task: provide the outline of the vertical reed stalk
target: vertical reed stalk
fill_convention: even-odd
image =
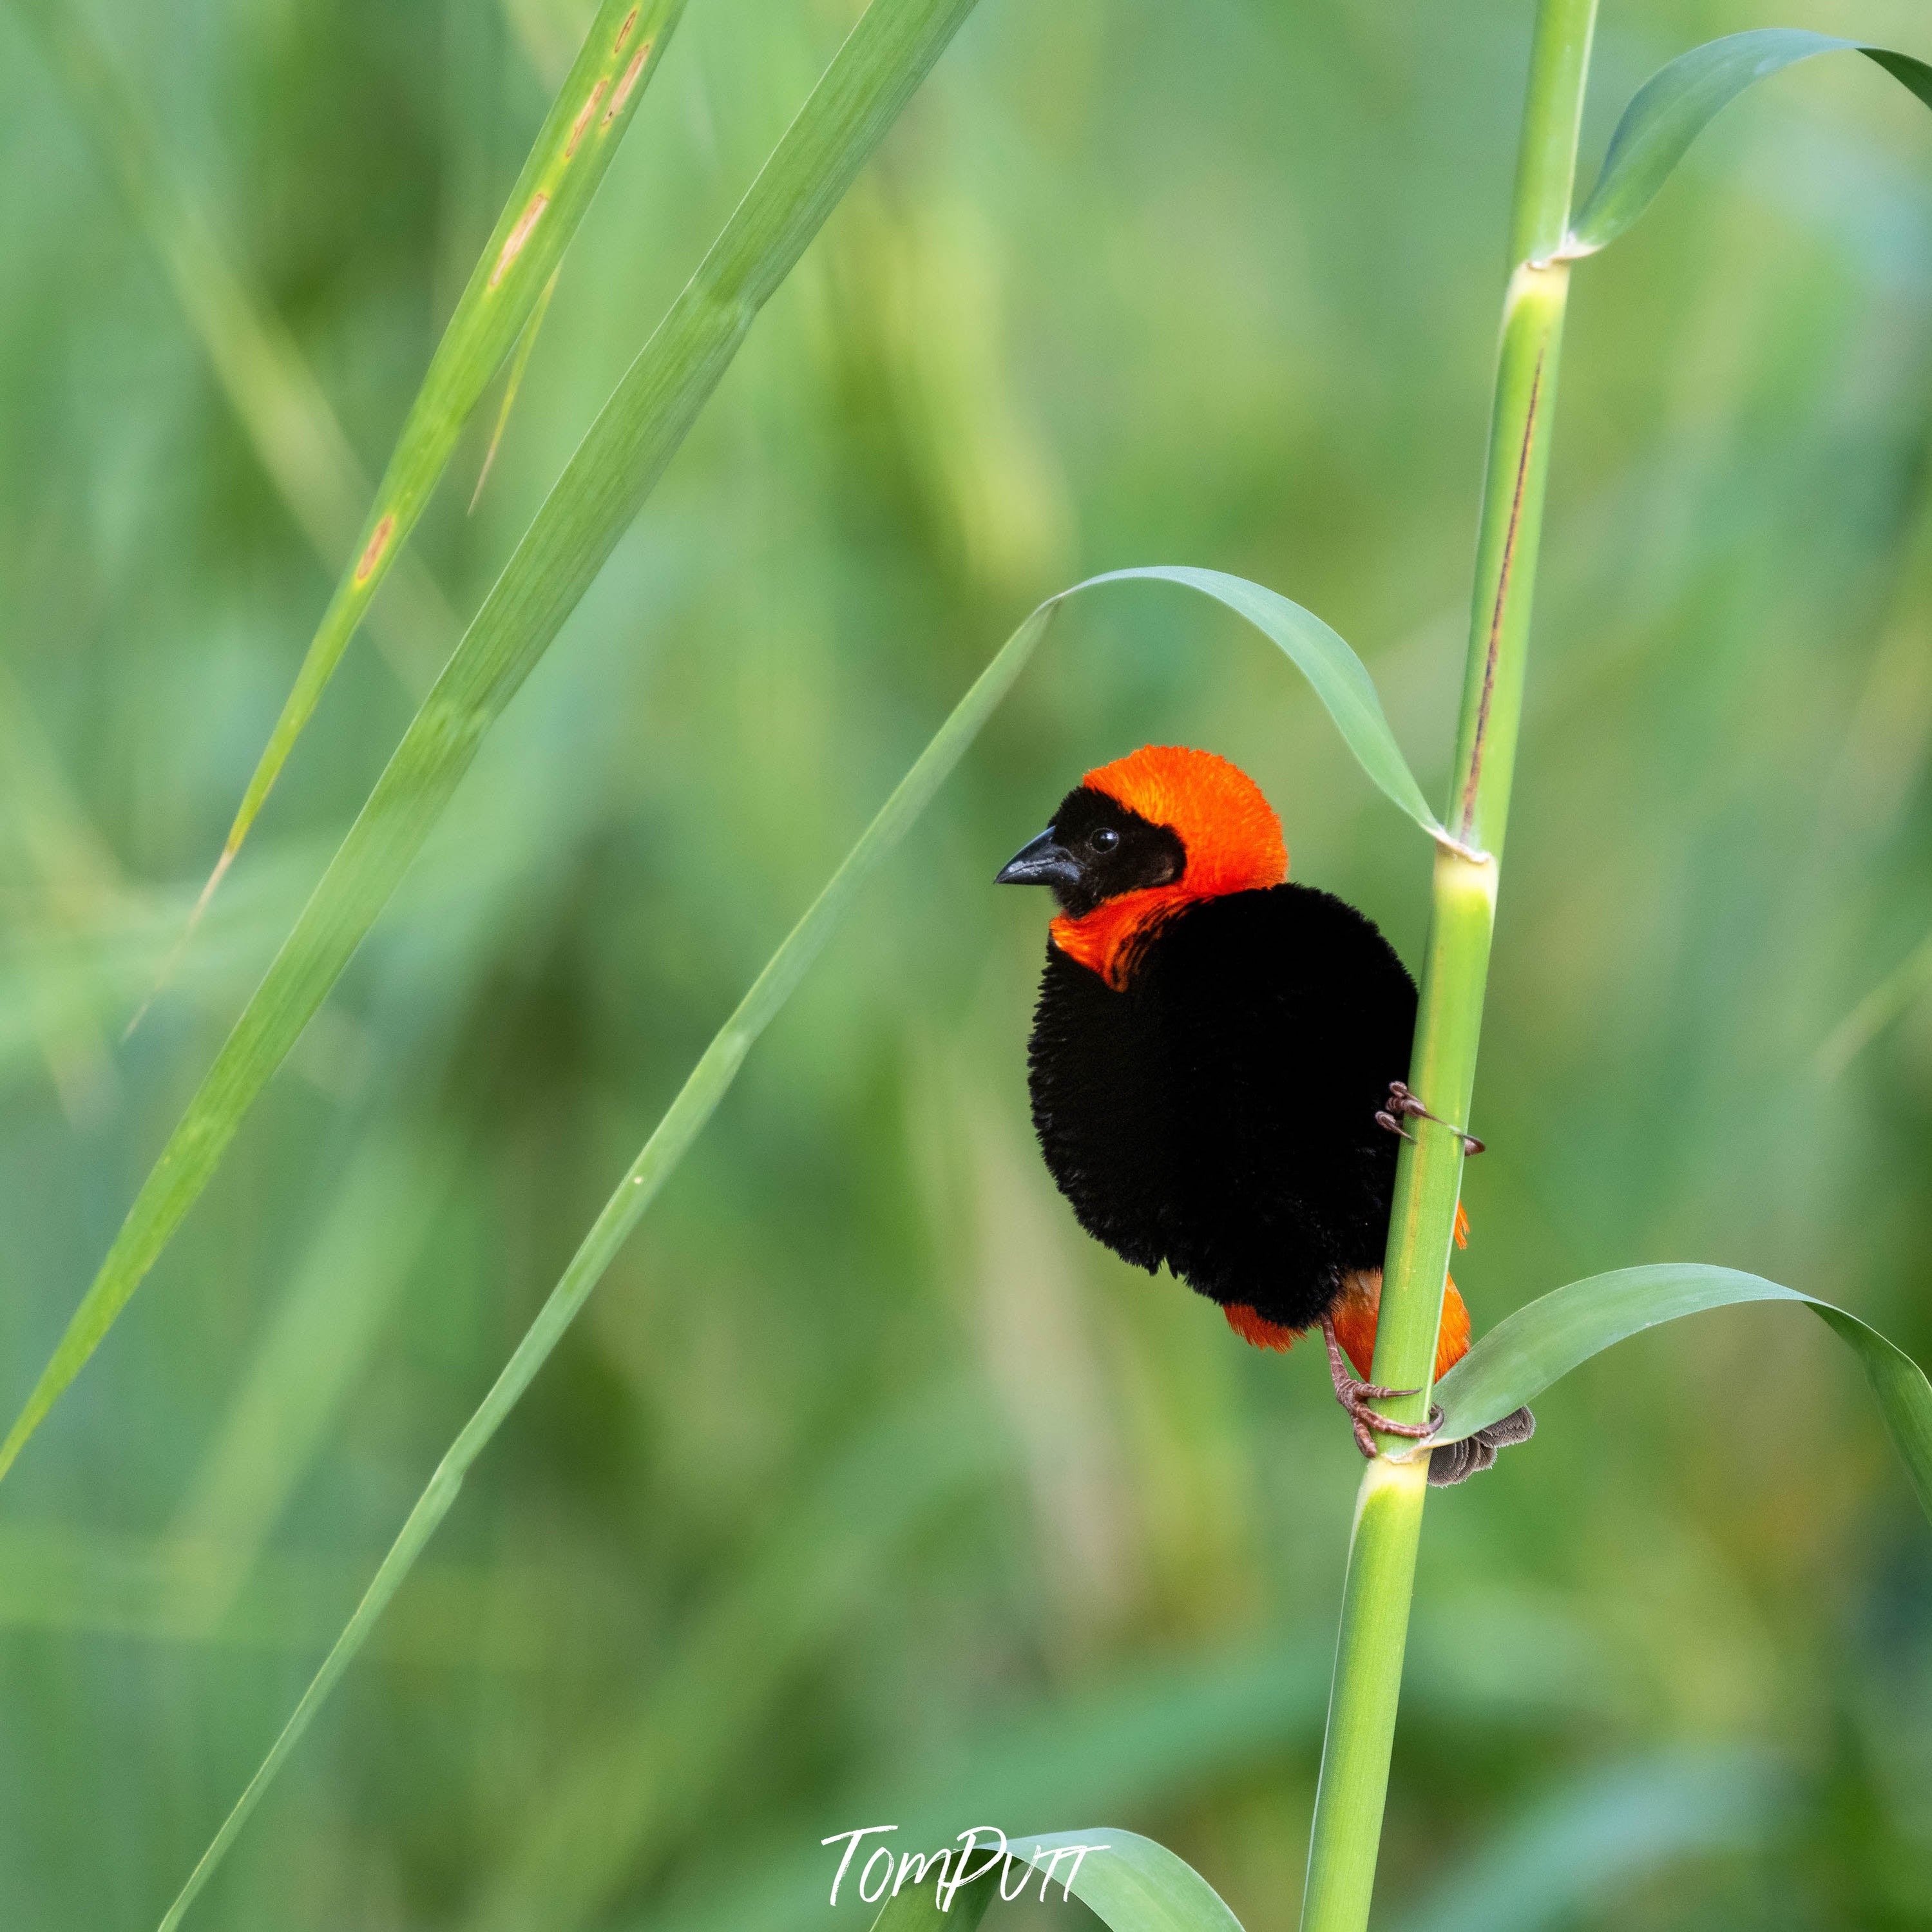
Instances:
[[[1560,258],[1572,196],[1578,130],[1597,0],[1539,0],[1513,206],[1510,252],[1478,544],[1469,647],[1448,828],[1467,851],[1439,848],[1410,1085],[1438,1114],[1459,1122],[1468,1118],[1521,700],[1568,267]],[[1369,1465],[1357,1504],[1304,1904],[1301,1932],[1362,1932],[1367,1924],[1385,1796],[1426,1483],[1426,1456],[1405,1462],[1378,1458]],[[1399,1165],[1372,1378],[1420,1393],[1383,1406],[1394,1420],[1425,1416],[1463,1158],[1460,1136],[1424,1121]]]

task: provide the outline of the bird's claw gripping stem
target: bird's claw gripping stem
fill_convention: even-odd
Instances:
[[[1402,1124],[1404,1118],[1424,1119],[1443,1126],[1461,1136],[1466,1157],[1484,1152],[1486,1143],[1430,1111],[1401,1080],[1391,1082],[1386,1108],[1375,1115],[1377,1125],[1414,1143],[1414,1138]]]
[[[1372,1460],[1379,1454],[1371,1431],[1421,1441],[1433,1435],[1442,1425],[1444,1413],[1440,1406],[1432,1403],[1428,1421],[1422,1424],[1403,1424],[1389,1420],[1368,1406],[1373,1400],[1397,1399],[1420,1393],[1419,1390],[1394,1388],[1364,1381],[1351,1372],[1336,1335],[1332,1316],[1324,1316],[1322,1323],[1336,1400],[1350,1418],[1356,1442],[1364,1457]]]

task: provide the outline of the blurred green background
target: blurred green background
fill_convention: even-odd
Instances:
[[[434,1465],[711,1031],[977,668],[1038,597],[1094,570],[1186,561],[1257,578],[1310,604],[1367,658],[1400,736],[1438,789],[1447,764],[1529,0],[986,0],[748,348],[219,1179],[0,1496],[0,1923],[13,1930],[151,1924],[272,1738]],[[1046,908],[989,881],[1084,766],[1149,740],[1191,742],[1252,771],[1280,808],[1296,874],[1369,910],[1413,962],[1425,914],[1426,844],[1368,788],[1292,674],[1226,616],[1157,588],[1106,593],[1062,628],[760,1049],[698,1150],[473,1478],[464,1501],[196,1912],[213,1928],[781,1932],[830,1922],[824,1834],[1130,1826],[1210,1877],[1252,1932],[1294,1924],[1357,1457],[1306,1352],[1239,1346],[1206,1303],[1126,1269],[1078,1232],[1031,1146],[1022,1065]],[[1628,241],[1580,271],[1459,1265],[1479,1327],[1561,1281],[1684,1258],[1756,1270],[1844,1303],[1932,1359],[1932,129],[1863,62],[1820,63],[1747,100]],[[452,634],[857,10],[856,0],[697,0],[568,262],[496,465],[466,515],[493,402],[171,990],[121,1040],[208,866],[349,542],[269,481],[143,225],[118,188],[100,118],[82,112],[20,13],[0,8],[0,1407],[23,1396],[164,1136],[349,820]],[[1849,1357],[1785,1310],[1722,1313],[1632,1344],[1538,1402],[1534,1444],[1438,1498],[1425,1538],[1378,1922],[1399,1931],[1932,1926],[1932,1546]],[[386,454],[589,10],[584,0],[86,0],[164,164],[292,335],[366,475]],[[1648,71],[1698,39],[1772,20],[1932,50],[1910,0],[1606,0],[1586,153]]]

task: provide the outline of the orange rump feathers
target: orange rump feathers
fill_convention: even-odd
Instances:
[[[1336,1337],[1360,1376],[1370,1376],[1382,1286],[1382,1271],[1376,1270],[1351,1276],[1333,1313]],[[1432,1378],[1438,1379],[1468,1352],[1472,1326],[1468,1309],[1451,1277],[1446,1282]],[[1234,1330],[1254,1346],[1286,1352],[1304,1332],[1267,1321],[1250,1305],[1233,1304],[1223,1306],[1223,1315]],[[1468,1225],[1466,1214],[1458,1202],[1454,1234],[1457,1247],[1467,1247]]]

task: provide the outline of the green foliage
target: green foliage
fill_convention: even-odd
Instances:
[[[1538,0],[1509,226],[1513,264],[1504,290],[1457,738],[1447,814],[1460,842],[1438,854],[1407,1082],[1436,1113],[1421,1132],[1404,1134],[1393,1191],[1370,1379],[1389,1393],[1378,1398],[1392,1420],[1418,1426],[1428,1419],[1452,1239],[1459,1226],[1466,1136],[1459,1124],[1471,1118],[1505,838],[1521,725],[1569,280],[1567,266],[1548,259],[1570,204],[1598,0]],[[1302,1932],[1366,1932],[1379,1858],[1426,1488],[1422,1461],[1397,1466],[1379,1454],[1363,1474],[1349,1546],[1334,1671],[1303,1898]]]
[[[1204,559],[1290,588],[1364,648],[1426,793],[1439,801],[1524,10],[987,6],[776,302],[577,619],[508,711],[389,912],[258,1103],[158,1274],[0,1492],[0,1915],[27,1926],[152,1925],[300,1696],[428,1473],[721,1019],[984,660],[1041,592],[1125,557]],[[824,1916],[824,1833],[888,1816],[940,1842],[978,1820],[1111,1817],[1174,1846],[1252,1931],[1292,1924],[1346,1531],[1358,1466],[1315,1362],[1234,1344],[1213,1311],[1091,1251],[1040,1184],[1025,1114],[1022,1047],[1040,924],[983,882],[1084,766],[1149,740],[1226,752],[1280,806],[1298,876],[1361,904],[1418,963],[1430,858],[1344,770],[1319,706],[1174,600],[1125,595],[1076,608],[902,850],[876,879],[512,1419],[190,1923],[280,1932],[470,1923],[515,1876],[582,1863],[596,1906],[530,1915],[590,1928],[784,1932]],[[1700,1255],[1856,1309],[1922,1360],[1930,1349],[1932,1036],[1922,999],[1897,1002],[1835,1081],[1814,1052],[1926,932],[1928,307],[1917,106],[1849,62],[1726,122],[1574,318],[1515,813],[1456,1271],[1481,1331],[1550,1284],[1634,1259]],[[116,1043],[180,930],[353,530],[326,576],[32,44],[0,9],[0,1355],[23,1395],[114,1223],[409,717],[386,665],[352,651],[174,989],[127,1046]],[[1924,1529],[1856,1379],[1814,1325],[1744,1311],[1678,1324],[1552,1388],[1533,1448],[1430,1504],[1378,1912],[1426,1920],[1570,1799],[1588,1895],[1512,1891],[1526,1922],[1622,1932],[1908,1923],[1928,1910]],[[366,475],[386,458],[591,8],[89,0],[235,261],[306,359]],[[471,608],[857,9],[704,0],[586,223],[476,518],[442,492],[404,562]],[[791,1563],[788,1520],[950,1372],[970,1382],[1000,1438],[997,1462],[908,1526],[860,1502],[844,1521],[863,1564]],[[1786,1809],[1702,1803],[1675,1836],[1589,1767],[1731,1747],[1771,1760]],[[1633,87],[1687,37],[1682,9],[1639,0],[1607,14],[1600,80]],[[413,1149],[421,1213],[392,1226],[364,1169]],[[344,1297],[319,1429],[298,1338]],[[785,1642],[704,1650],[712,1625],[782,1618]],[[1699,1405],[1744,1386],[1768,1426],[1712,1424]],[[1762,10],[1718,0],[1704,32],[1754,26]],[[1869,30],[1925,52],[1909,10]]]
[[[1768,28],[1738,34],[1703,45],[1675,59],[1647,82],[1631,101],[1616,126],[1594,186],[1574,219],[1563,247],[1565,256],[1583,256],[1600,250],[1626,232],[1644,212],[1700,133],[1722,110],[1755,82],[1822,52],[1858,52],[1890,74],[1928,107],[1932,107],[1932,66],[1909,56],[1866,43],[1804,30]]]
[[[1715,1266],[1670,1264],[1623,1269],[1569,1284],[1521,1308],[1476,1342],[1437,1387],[1436,1396],[1445,1413],[1438,1439],[1446,1443],[1462,1438],[1531,1400],[1556,1380],[1617,1341],[1690,1314],[1743,1303],[1781,1300],[1808,1305],[1856,1352],[1929,1520],[1932,1519],[1932,1386],[1916,1362],[1872,1328],[1839,1308],[1754,1275]]]
[[[956,1922],[976,1926],[998,1893],[1008,1900],[1036,1896],[1046,1904],[1059,1886],[1058,1903],[1077,1897],[1112,1932],[1241,1932],[1239,1923],[1208,1884],[1172,1852],[1150,1839],[1115,1828],[1096,1828],[1015,1840],[1004,1863],[990,1850],[964,1845],[956,1855],[968,1874],[982,1874],[939,1899],[944,1879],[935,1875],[930,1886],[909,1885],[888,1900],[874,1922],[874,1932],[934,1932]]]
[[[208,209],[173,163],[142,102],[73,0],[13,0],[14,10],[30,25],[135,223],[149,244],[266,474],[316,554],[332,572],[351,551],[350,570],[368,540],[354,542],[370,489],[339,417],[296,340],[232,256]],[[459,628],[452,610],[417,558],[406,557],[379,620],[378,636],[401,676],[422,685],[454,641]],[[368,586],[370,595],[403,550],[399,543],[385,553]]]
[[[164,1149],[48,1365],[0,1447],[0,1477],[107,1332],[214,1172],[243,1118],[340,976],[454,792],[489,730],[549,646],[658,479],[756,318],[974,4],[974,0],[874,0],[686,290],[598,418],[416,716],[346,838]]]
[[[1748,34],[1701,49],[1672,64],[1641,91],[1613,136],[1598,188],[1574,224],[1568,219],[1598,0],[1538,0],[1510,225],[1515,266],[1505,295],[1450,818],[1484,861],[1481,867],[1439,862],[1409,1084],[1460,1120],[1468,1117],[1487,981],[1500,861],[1515,763],[1570,260],[1604,244],[1635,220],[1706,122],[1754,78],[1842,43],[1801,32]],[[1303,1932],[1365,1932],[1376,1870],[1424,1490],[1416,1451],[1408,1482],[1372,1463],[1357,1509],[1304,1906]],[[1633,1270],[1575,1284],[1511,1318],[1515,1327],[1469,1373],[1469,1397],[1444,1404],[1449,1442],[1507,1415],[1592,1353],[1652,1322],[1726,1301],[1789,1293],[1730,1270],[1684,1268]],[[1462,1133],[1439,1120],[1402,1150],[1385,1265],[1372,1378],[1407,1392],[1389,1406],[1395,1419],[1416,1422],[1428,1401],[1453,1218],[1458,1211]],[[1928,1514],[1932,1518],[1932,1388],[1911,1359],[1856,1318],[1815,1302],[1822,1317],[1856,1348]],[[1932,68],[1882,50],[1861,49],[1932,106]]]
[[[603,0],[444,331],[329,604],[240,805],[223,850],[224,867],[237,852],[396,556],[403,550],[449,462],[472,409],[519,338],[533,338],[555,275],[662,62],[686,0]]]
[[[1280,647],[1307,678],[1366,774],[1386,796],[1431,836],[1448,842],[1449,836],[1432,813],[1390,730],[1370,674],[1355,652],[1328,625],[1279,593],[1220,572],[1164,566],[1111,572],[1090,583],[1150,578],[1184,584],[1214,598],[1244,617]]]
[[[621,1180],[489,1393],[439,1463],[348,1623],[170,1912],[164,1931],[177,1924],[387,1607],[454,1501],[465,1475],[550,1356],[626,1241],[715,1112],[758,1039],[790,998],[872,872],[896,848],[1012,687],[1063,602],[1091,587],[1136,580],[1168,580],[1196,589],[1246,617],[1306,674],[1369,773],[1402,802],[1382,772],[1414,785],[1384,721],[1366,671],[1342,640],[1310,614],[1275,593],[1219,573],[1164,566],[1112,572],[1058,594],[1029,615],[964,697],[709,1045],[638,1157]],[[554,1881],[511,1903],[497,1916],[512,1925],[556,1890]]]

